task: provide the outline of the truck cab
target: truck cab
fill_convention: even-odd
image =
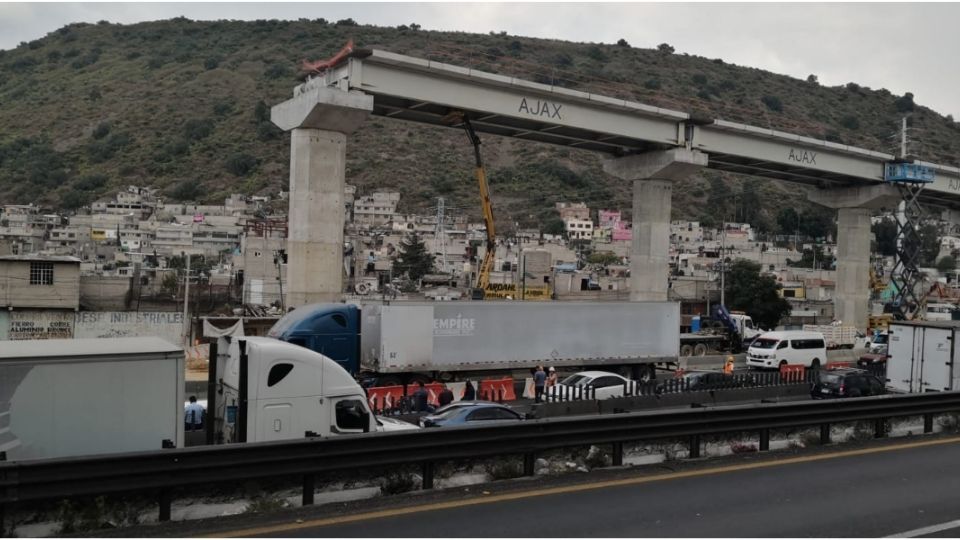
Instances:
[[[283,316],[269,331],[267,336],[306,348],[331,359],[355,377],[360,371],[360,311],[357,306],[345,304],[312,304],[299,307]]]
[[[737,326],[740,336],[742,336],[744,343],[748,343],[763,332],[761,330],[755,327],[751,317],[745,313],[735,312],[731,312],[730,316]]]
[[[321,354],[293,344],[265,337],[242,337],[238,338],[222,338],[217,350],[227,353],[218,355],[218,372],[222,374],[216,409],[213,413],[220,440],[225,443],[270,441],[301,438],[310,433],[320,436],[378,431],[376,419],[371,413],[364,391],[340,364]]]

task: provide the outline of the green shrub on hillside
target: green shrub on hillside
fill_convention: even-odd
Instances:
[[[783,108],[781,100],[775,96],[766,95],[761,98],[762,102],[766,105],[768,109],[777,112],[782,112]]]

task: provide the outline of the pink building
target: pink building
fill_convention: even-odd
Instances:
[[[623,240],[628,241],[632,240],[632,228],[630,222],[617,221],[613,227],[611,237],[613,241]]]
[[[599,227],[604,228],[614,228],[615,224],[621,221],[621,211],[599,210],[598,215]]]

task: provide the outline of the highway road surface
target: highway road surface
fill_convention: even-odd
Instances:
[[[584,483],[522,487],[518,490],[492,488],[484,495],[452,493],[448,499],[410,496],[404,505],[332,514],[314,520],[302,515],[300,521],[222,530],[217,536],[342,537],[862,537],[952,537],[960,533],[960,437],[941,437],[888,443],[850,450],[839,448],[813,454],[736,458],[656,470],[644,474],[633,472],[580,477]]]

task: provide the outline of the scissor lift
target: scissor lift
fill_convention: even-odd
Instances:
[[[890,277],[895,286],[896,293],[890,305],[895,319],[914,319],[922,312],[923,296],[918,297],[917,293],[922,276],[917,266],[921,250],[920,229],[926,216],[925,211],[917,199],[925,186],[934,181],[934,172],[931,168],[907,162],[886,163],[885,170],[885,180],[896,186],[903,200],[903,210],[896,220],[898,225],[896,261]]]

